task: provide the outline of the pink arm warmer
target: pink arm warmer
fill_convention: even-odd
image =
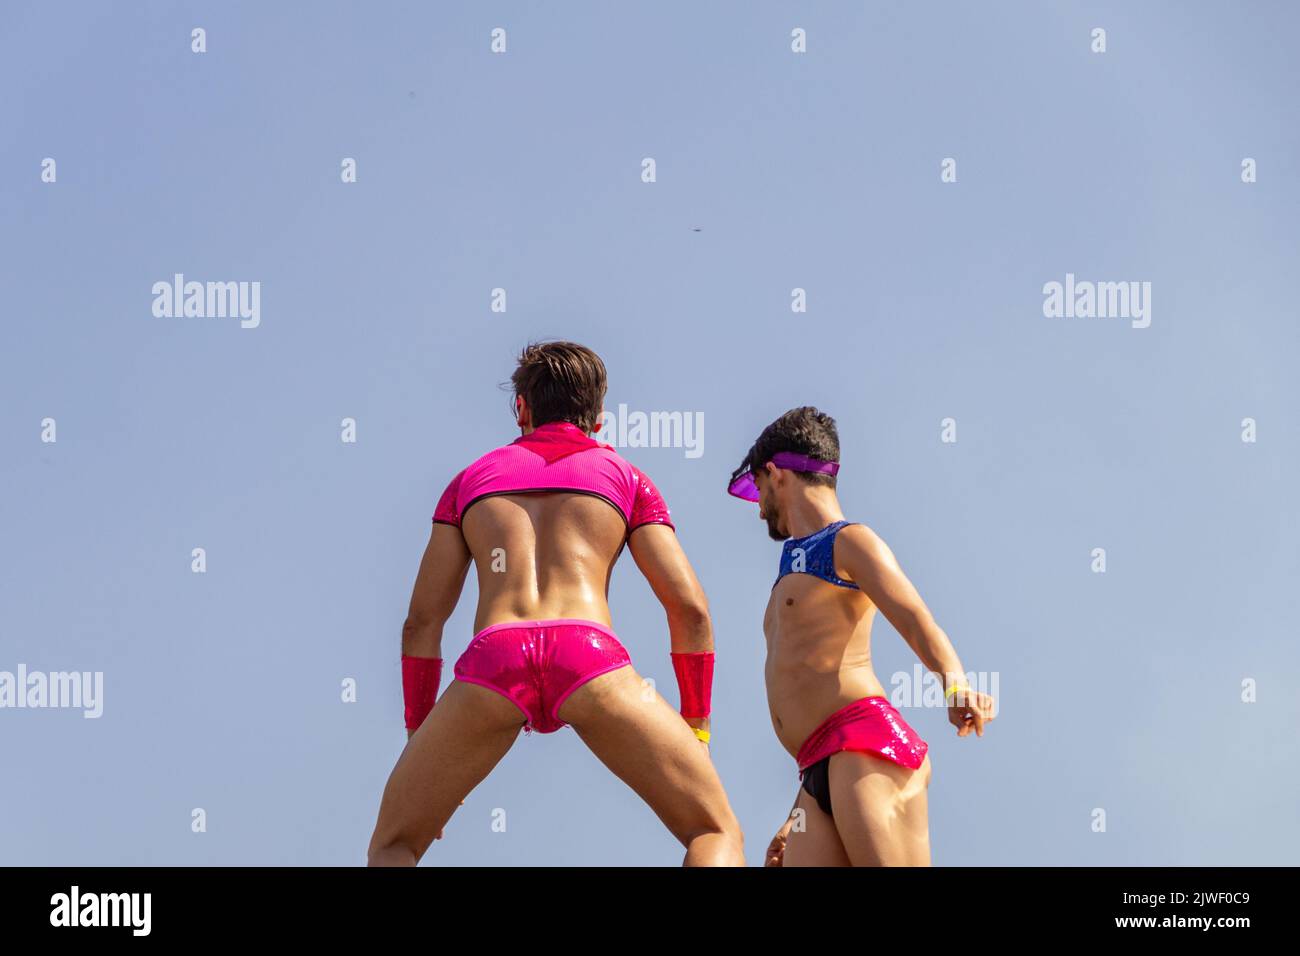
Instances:
[[[679,688],[681,701],[680,714],[685,717],[703,718],[709,715],[711,707],[711,691],[715,655],[711,652],[699,653],[672,653],[671,657]]]
[[[405,722],[407,730],[415,730],[420,726],[434,705],[440,685],[443,660],[439,658],[427,658],[402,655],[402,675],[405,710]]]

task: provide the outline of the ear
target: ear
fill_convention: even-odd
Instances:
[[[516,396],[516,411],[517,425],[522,428],[529,427],[531,416],[527,405],[522,396]]]
[[[773,495],[777,494],[785,485],[785,472],[770,461],[764,464],[764,472],[768,480],[769,486]]]

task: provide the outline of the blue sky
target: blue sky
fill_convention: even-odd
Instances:
[[[525,341],[564,336],[598,349],[611,372],[610,405],[704,415],[703,455],[666,447],[625,450],[663,490],[713,606],[717,648],[713,753],[757,864],[796,793],[795,766],[773,737],[763,696],[761,615],[780,553],[752,508],[724,495],[725,479],[764,424],[791,406],[815,403],[840,421],[844,510],[888,541],[971,670],[998,674],[1001,714],[983,739],[957,739],[937,708],[904,713],[932,746],[931,832],[935,864],[1284,864],[1296,857],[1297,596],[1296,265],[1300,175],[1294,6],[1154,3],[598,4],[40,4],[8,9],[0,22],[0,80],[8,92],[0,132],[0,276],[9,306],[0,358],[1,669],[103,671],[104,716],[89,721],[73,710],[1,710],[3,864],[354,864],[362,861],[384,781],[402,746],[399,631],[437,494],[467,461],[514,436],[501,384]],[[567,731],[522,740],[454,818],[424,864],[676,864],[682,852],[647,808]],[[676,701],[662,611],[626,559],[610,590],[615,625],[638,666]],[[261,321],[153,316],[151,286],[180,272],[192,280],[260,282]],[[1043,316],[1043,285],[1078,279],[1151,282],[1151,323]],[[883,620],[874,639],[877,672],[887,685],[915,659]],[[473,582],[447,629],[443,653],[453,660],[471,637]],[[807,30],[807,54],[790,52],[793,28]],[[494,27],[506,29],[507,53],[489,52]],[[357,183],[339,181],[344,157],[357,160]],[[207,53],[191,53],[192,28],[206,29]],[[356,444],[339,441],[345,417],[357,420]],[[358,702],[340,702],[343,679],[356,679]],[[207,573],[191,573],[193,548],[206,549]],[[492,289],[507,290],[507,312],[490,311]],[[790,311],[794,288],[807,290],[808,312]],[[946,157],[957,160],[957,182],[939,181]],[[1106,53],[1091,52],[1093,28],[1106,29]],[[643,158],[655,158],[657,182],[641,182]],[[191,832],[193,808],[207,812],[207,832]],[[57,442],[41,442],[43,419],[57,421]]]

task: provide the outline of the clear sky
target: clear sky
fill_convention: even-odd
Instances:
[[[768,724],[760,620],[779,556],[754,508],[724,495],[725,479],[763,426],[792,405],[817,404],[840,422],[844,511],[885,537],[971,670],[997,676],[1001,712],[983,739],[958,739],[939,708],[903,710],[932,747],[931,832],[935,864],[1286,864],[1299,852],[1297,748],[1297,297],[1300,129],[1295,120],[1297,9],[1291,3],[246,3],[10,4],[0,16],[0,281],[6,305],[0,364],[0,670],[103,672],[103,716],[66,709],[0,709],[0,864],[360,864],[387,776],[404,742],[398,657],[401,622],[438,493],[471,458],[516,436],[500,384],[528,339],[568,337],[598,349],[610,369],[610,406],[703,415],[704,449],[626,448],[662,489],[712,603],[717,645],[713,756],[744,828],[753,865],[791,806],[798,777]],[[676,864],[682,852],[648,809],[566,730],[522,740],[456,815],[424,864]],[[677,703],[662,612],[626,557],[610,589],[615,626],[637,666]],[[155,316],[153,284],[186,279],[260,283],[260,320]],[[1151,283],[1149,320],[1045,317],[1043,286],[1076,280]],[[911,674],[915,658],[883,619],[873,642],[878,675]],[[448,667],[471,637],[473,581],[444,637]],[[807,53],[791,52],[793,29],[807,30]],[[356,443],[340,441],[342,419],[356,419]],[[791,312],[792,289],[806,289],[807,312]],[[207,572],[191,572],[192,549],[205,548]],[[506,30],[507,53],[490,52],[495,27]],[[191,52],[193,28],[206,29],[206,53]]]

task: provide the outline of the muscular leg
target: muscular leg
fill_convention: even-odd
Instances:
[[[369,865],[415,865],[470,791],[481,782],[511,747],[524,724],[524,715],[509,699],[487,688],[454,680],[419,729],[411,736],[387,782],[368,853]]]
[[[845,751],[830,757],[829,783],[836,828],[853,866],[930,866],[930,854],[926,796],[932,770],[928,754],[920,768],[914,771],[869,754]]]
[[[598,758],[641,797],[687,849],[683,865],[745,865],[740,826],[731,809],[720,780],[703,747],[677,712],[660,695],[649,689],[630,665],[600,676],[584,684],[565,701],[558,712],[561,719],[569,723]]]
[[[782,861],[782,867],[847,867],[851,865],[832,817],[823,812],[815,799],[800,787],[795,809],[803,811],[804,830],[792,829],[788,837]]]

